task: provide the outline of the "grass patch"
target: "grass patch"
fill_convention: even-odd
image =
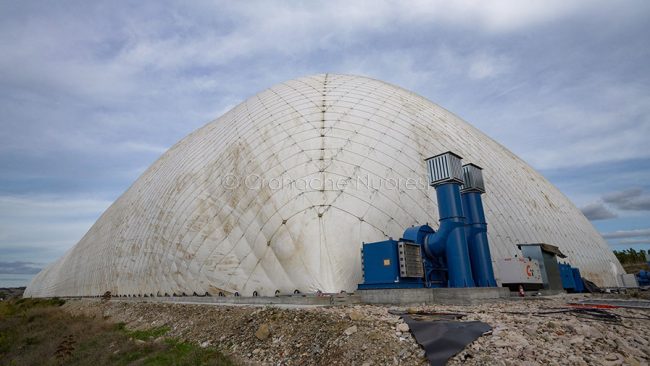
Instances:
[[[233,362],[214,348],[202,348],[197,345],[169,338],[162,341],[158,338],[165,336],[171,329],[165,326],[144,330],[127,330],[124,324],[114,324],[101,319],[70,315],[59,308],[65,301],[58,299],[15,299],[0,302],[0,364],[5,365],[153,365],[233,365]]]
[[[169,332],[170,328],[167,326],[162,326],[153,328],[148,330],[144,330],[126,331],[122,325],[122,327],[126,332],[126,333],[130,335],[134,338],[140,340],[146,341],[156,339],[164,335]]]
[[[115,360],[115,364],[122,365],[128,365],[139,360],[138,364],[149,366],[178,365],[231,365],[232,363],[216,350],[208,348],[204,349],[192,344],[171,339],[166,341],[165,340],[166,352],[152,352],[148,353],[140,351],[125,353]]]
[[[61,306],[65,304],[65,300],[60,299],[55,297],[56,298],[38,299],[25,298],[17,299],[13,299],[0,302],[0,320],[4,319],[4,318],[13,316],[17,314],[23,314],[32,309]]]

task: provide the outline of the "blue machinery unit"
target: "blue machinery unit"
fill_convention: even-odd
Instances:
[[[421,259],[420,246],[411,243],[389,239],[389,240],[364,245],[363,257],[365,282],[358,287],[367,289],[376,288],[414,288],[423,287],[423,281],[422,262],[417,260],[418,255]],[[414,250],[418,252],[413,255],[409,255],[408,250]],[[407,256],[415,259],[408,262],[406,260]]]
[[[461,157],[451,152],[447,152],[427,159],[430,183],[436,190],[440,222],[438,232],[426,224],[407,228],[399,241],[391,240],[363,244],[362,255],[364,278],[364,283],[359,285],[359,289],[431,287],[496,287],[487,237],[487,227],[484,214],[481,194],[485,192],[481,168],[473,164],[461,165]]]
[[[565,263],[558,264],[561,278],[562,286],[566,291],[579,293],[584,291],[584,287],[582,278],[579,269]]]
[[[637,280],[639,286],[650,286],[650,271],[641,270],[636,276]],[[650,262],[648,262],[649,267],[650,266]]]

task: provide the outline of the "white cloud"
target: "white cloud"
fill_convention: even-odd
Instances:
[[[610,219],[618,216],[608,208],[601,202],[596,202],[587,205],[581,208],[582,212],[590,221]]]
[[[643,188],[636,187],[621,191],[607,194],[603,196],[603,200],[608,203],[621,210],[640,211],[650,211],[650,194],[644,193]]]
[[[504,72],[508,68],[507,61],[502,57],[494,57],[483,54],[473,58],[470,58],[468,75],[472,79],[479,80],[491,78],[495,77]]]
[[[147,143],[142,142],[130,141],[120,143],[116,144],[116,148],[123,151],[136,152],[148,152],[150,153],[161,154],[163,153],[169,148],[164,146],[159,146]]]
[[[640,237],[650,237],[650,229],[637,229],[633,230],[622,230],[613,232],[603,233],[602,236],[607,239],[633,238]]]
[[[544,86],[549,89],[549,95],[537,96],[529,93],[526,100],[511,105],[512,109],[500,116],[498,123],[487,125],[491,135],[495,136],[537,169],[550,169],[591,164],[637,158],[650,158],[650,149],[645,148],[650,130],[650,101],[646,89],[601,76],[595,76],[565,90],[564,82]]]
[[[506,32],[536,25],[540,23],[557,20],[573,14],[586,4],[586,2],[575,1],[571,2],[554,0],[550,1],[543,1],[539,0],[529,1],[503,0],[489,1],[468,0],[464,1],[431,1],[421,0],[409,5],[409,18],[422,19],[432,19],[451,24],[460,24],[466,26],[479,27],[486,31],[495,32]],[[591,5],[596,5],[593,1]]]
[[[650,235],[648,238],[642,239],[627,239],[621,240],[617,243],[622,245],[629,244],[650,244]]]
[[[348,34],[364,30],[381,29],[391,25],[434,24],[439,23],[446,26],[476,28],[489,32],[510,32],[562,19],[586,11],[593,12],[607,6],[607,1],[587,1],[535,0],[531,1],[497,0],[488,2],[473,0],[447,1],[443,0],[426,0],[412,1],[407,4],[400,1],[358,1],[352,2],[340,0],[324,2],[318,6],[298,5],[290,3],[265,2],[249,3],[232,3],[224,9],[223,4],[215,4],[210,7],[199,7],[204,11],[210,12],[219,10],[232,12],[239,15],[250,24],[254,24],[265,33],[277,31],[291,24],[309,35],[309,30],[329,28],[333,31],[338,29]]]
[[[198,66],[220,66],[237,59],[272,52],[286,56],[295,55],[323,48],[330,49],[358,43],[367,32],[382,32],[386,29],[439,24],[447,26],[478,27],[488,31],[511,31],[568,16],[585,7],[585,3],[560,1],[496,1],[492,2],[468,1],[418,1],[407,4],[391,1],[368,1],[364,2],[333,1],[310,7],[268,2],[246,3],[184,4],[187,8],[159,19],[149,17],[160,13],[142,6],[131,12],[116,7],[102,18],[81,16],[52,9],[21,19],[5,22],[0,39],[12,47],[3,47],[0,65],[6,71],[3,76],[17,82],[28,80],[79,95],[116,98],[148,91],[138,87],[143,74],[158,70],[168,72]],[[483,78],[495,72],[495,64],[488,59],[474,61],[471,67],[471,77]],[[231,28],[218,17],[226,12],[238,22]],[[99,5],[87,12],[96,13],[109,10]],[[209,14],[215,15],[215,20],[210,19]]]
[[[70,215],[78,216],[89,215],[94,215],[106,209],[112,203],[107,200],[101,200],[86,198],[70,198],[44,195],[39,196],[0,196],[0,217],[5,221],[11,218],[40,216],[43,217],[56,217]]]

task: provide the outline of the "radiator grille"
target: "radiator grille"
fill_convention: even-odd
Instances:
[[[463,171],[463,175],[464,181],[461,190],[468,192],[472,191],[476,192],[485,193],[484,181],[483,179],[482,168],[476,165],[470,163],[462,166]]]
[[[461,157],[451,152],[446,152],[426,159],[430,181],[430,185],[434,186],[445,183],[452,182],[463,183],[463,177]]]
[[[413,243],[399,242],[398,245],[398,253],[400,268],[400,277],[413,277],[420,278],[424,276],[423,266],[420,245],[414,244]]]

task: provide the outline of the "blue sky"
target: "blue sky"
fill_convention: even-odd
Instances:
[[[29,272],[56,259],[77,242],[101,214],[163,152],[180,139],[252,95],[276,83],[301,76],[325,72],[358,74],[384,80],[412,90],[452,111],[516,153],[558,186],[592,221],[615,249],[650,247],[650,1],[412,1],[369,1],[277,2],[71,1],[49,2],[0,0],[0,273]]]

